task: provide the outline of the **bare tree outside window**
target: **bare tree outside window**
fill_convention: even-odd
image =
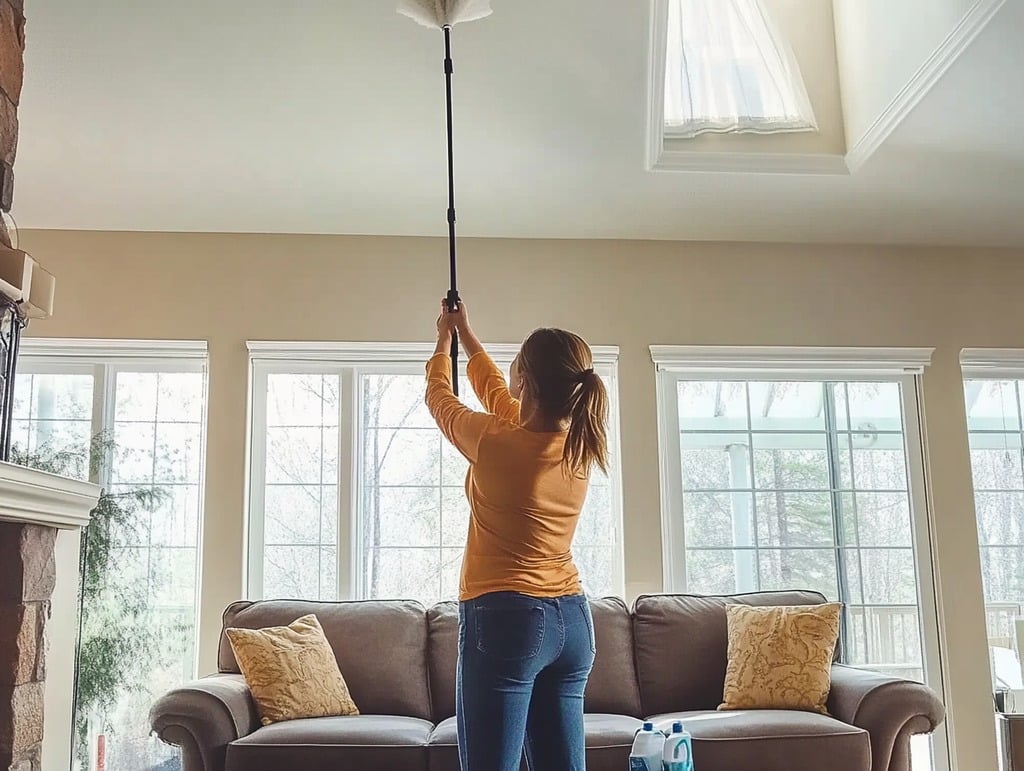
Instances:
[[[109,551],[103,563],[112,573],[98,578],[84,596],[82,643],[78,659],[79,679],[76,760],[87,767],[88,734],[105,734],[107,768],[116,771],[181,768],[177,750],[152,739],[147,718],[149,705],[160,693],[195,677],[195,623],[197,608],[197,561],[201,503],[205,376],[201,365],[174,372],[174,366],[136,371],[124,364],[40,362],[37,356],[22,359],[16,390],[14,443],[23,457],[64,473],[94,479],[105,489],[100,502],[118,526],[92,545]],[[141,660],[119,666],[110,661],[127,651]],[[110,411],[98,411],[96,404],[111,404]]]
[[[273,371],[265,375],[266,414],[255,429],[265,431],[266,455],[263,506],[262,596],[336,600],[339,569],[354,567],[354,592],[358,597],[415,599],[426,605],[456,598],[470,514],[464,487],[468,464],[441,436],[424,403],[423,367],[325,367],[323,372],[301,374]],[[611,480],[602,475],[594,478],[573,548],[588,592],[601,595],[615,594],[621,581],[616,504]],[[342,463],[354,468],[354,494],[339,501],[339,469]],[[352,522],[352,555],[338,555],[339,522]],[[472,409],[482,409],[472,393],[463,398]],[[351,424],[350,439],[338,427]],[[343,383],[351,383],[352,393],[342,394]]]
[[[1024,429],[1021,418],[1024,381],[1008,380],[966,380],[965,390],[979,540],[989,642],[991,647],[1014,649],[1016,642],[1014,618],[1024,615],[1024,448]]]

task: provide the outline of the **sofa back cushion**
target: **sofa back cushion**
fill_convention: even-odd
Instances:
[[[728,639],[726,606],[738,603],[757,606],[819,604],[826,601],[822,594],[808,591],[782,591],[719,596],[672,595],[668,594],[640,596],[634,604],[633,622],[637,672],[643,712],[648,715],[691,710],[715,710],[722,701],[727,660]]]
[[[223,616],[223,627],[255,629],[273,626],[285,626],[308,614],[316,615],[333,650],[354,702],[362,714],[394,715],[430,719],[431,713],[427,679],[427,626],[425,609],[416,602],[403,601],[315,602],[284,600],[237,602],[228,607]],[[224,673],[240,673],[227,636],[222,632],[219,651],[219,670]]]
[[[585,696],[585,712],[590,713],[604,713],[643,717],[635,661],[632,617],[627,607],[620,598],[605,598],[590,600],[594,621],[596,645],[596,659],[589,678]]]
[[[584,709],[589,713],[608,713],[640,716],[640,698],[634,659],[632,622],[629,610],[619,598],[590,599],[598,653],[588,682]],[[434,721],[438,722],[454,716],[456,707],[456,674],[458,654],[458,605],[452,601],[436,605],[428,610],[429,646],[428,669]]]
[[[427,611],[429,638],[428,665],[429,683],[433,712],[433,720],[438,723],[455,715],[456,693],[456,677],[458,653],[459,619],[458,604],[454,602],[444,602],[435,605]]]

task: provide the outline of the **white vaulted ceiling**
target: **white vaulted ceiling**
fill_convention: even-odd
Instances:
[[[440,67],[441,37],[397,15],[392,0],[314,0],[290,5],[264,0],[153,2],[30,0],[26,79],[14,211],[21,228],[443,235],[445,230],[444,82]],[[825,175],[647,171],[650,3],[645,0],[495,0],[492,18],[455,29],[455,98],[459,233],[470,236],[1024,245],[1024,108],[1018,73],[1024,71],[1024,1],[1007,0],[975,39],[908,101],[853,174]],[[859,52],[850,48],[879,38],[840,32],[840,68],[850,95],[847,131],[861,130],[884,104],[853,99],[859,78],[886,78],[885,72],[858,72]],[[933,45],[926,40],[921,63],[901,62],[894,79],[926,67]],[[898,96],[905,83],[873,83],[876,92]],[[803,59],[803,69],[837,65]]]

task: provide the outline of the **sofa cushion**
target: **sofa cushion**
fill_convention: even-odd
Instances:
[[[353,699],[364,715],[398,715],[430,720],[431,712],[427,681],[427,626],[425,609],[414,601],[396,601],[310,602],[306,601],[274,600],[269,601],[233,603],[224,613],[223,627],[256,629],[273,626],[285,626],[308,614],[316,615],[336,655]],[[219,654],[220,672],[238,673],[239,669],[226,636],[222,633]]]
[[[634,658],[632,620],[628,609],[619,598],[590,599],[595,629],[597,653],[586,691],[585,708],[587,712],[621,714],[639,717],[641,710]],[[456,677],[458,653],[458,605],[452,601],[435,605],[427,611],[429,634],[429,652],[428,661],[430,688],[434,720],[440,722],[455,715]]]
[[[358,716],[306,719],[272,724],[228,745],[225,771],[278,771],[285,768],[307,771],[336,771],[340,768],[356,768],[368,771],[423,771],[426,765],[426,748],[433,726],[427,721],[408,717]]]
[[[460,771],[460,764],[457,737],[457,721],[455,717],[450,717],[440,722],[435,728],[429,739],[427,751],[429,771]]]
[[[596,644],[596,658],[588,682],[585,697],[585,712],[590,713],[606,713],[631,716],[639,718],[642,712],[634,655],[632,619],[627,606],[618,598],[590,599],[590,604],[594,621]]]
[[[621,771],[628,767],[628,757],[635,733],[643,725],[639,719],[627,716],[611,714],[586,714],[585,719],[587,766],[588,771]],[[457,744],[457,720],[453,717],[440,722],[433,732],[428,743],[429,771],[459,771],[459,764]],[[527,767],[524,759],[521,768],[525,771]]]
[[[800,605],[825,603],[825,598],[817,592],[789,591],[720,596],[668,595],[644,595],[635,601],[633,622],[637,672],[643,713],[653,714],[679,710],[713,710],[722,702],[728,643],[726,608],[728,604],[767,605]]]
[[[685,712],[654,715],[649,719],[664,730],[670,730],[672,722],[680,719],[693,737],[693,764],[702,771],[733,771],[744,768],[756,768],[760,771],[819,771],[826,767],[831,771],[871,771],[871,752],[869,734],[863,730],[816,713],[778,710],[723,712]]]
[[[334,653],[315,615],[307,615],[286,626],[254,630],[229,628],[225,631],[259,712],[263,725],[295,719],[359,714],[359,710],[353,702]],[[310,688],[311,681],[317,683],[317,687]]]
[[[458,749],[457,717],[449,717],[438,724],[432,733],[428,742],[428,771],[460,771],[460,765]],[[524,758],[520,766],[521,771],[529,771]]]
[[[629,767],[629,756],[634,735],[643,725],[639,719],[630,716],[615,714],[585,714],[587,771],[622,771]]]
[[[457,746],[457,718],[453,716],[442,721],[436,725],[431,734],[428,741],[428,746]]]

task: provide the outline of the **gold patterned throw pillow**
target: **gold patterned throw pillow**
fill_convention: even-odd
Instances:
[[[840,629],[841,606],[838,602],[819,605],[763,607],[732,605],[727,607],[728,633],[728,662],[721,710],[754,709],[783,709],[809,711],[827,714],[826,703],[830,689],[831,664]]]
[[[311,614],[298,619],[287,627],[273,627],[257,629],[228,628],[226,633],[242,673],[251,691],[263,725],[301,718],[359,715],[340,670],[333,651],[316,616]]]

